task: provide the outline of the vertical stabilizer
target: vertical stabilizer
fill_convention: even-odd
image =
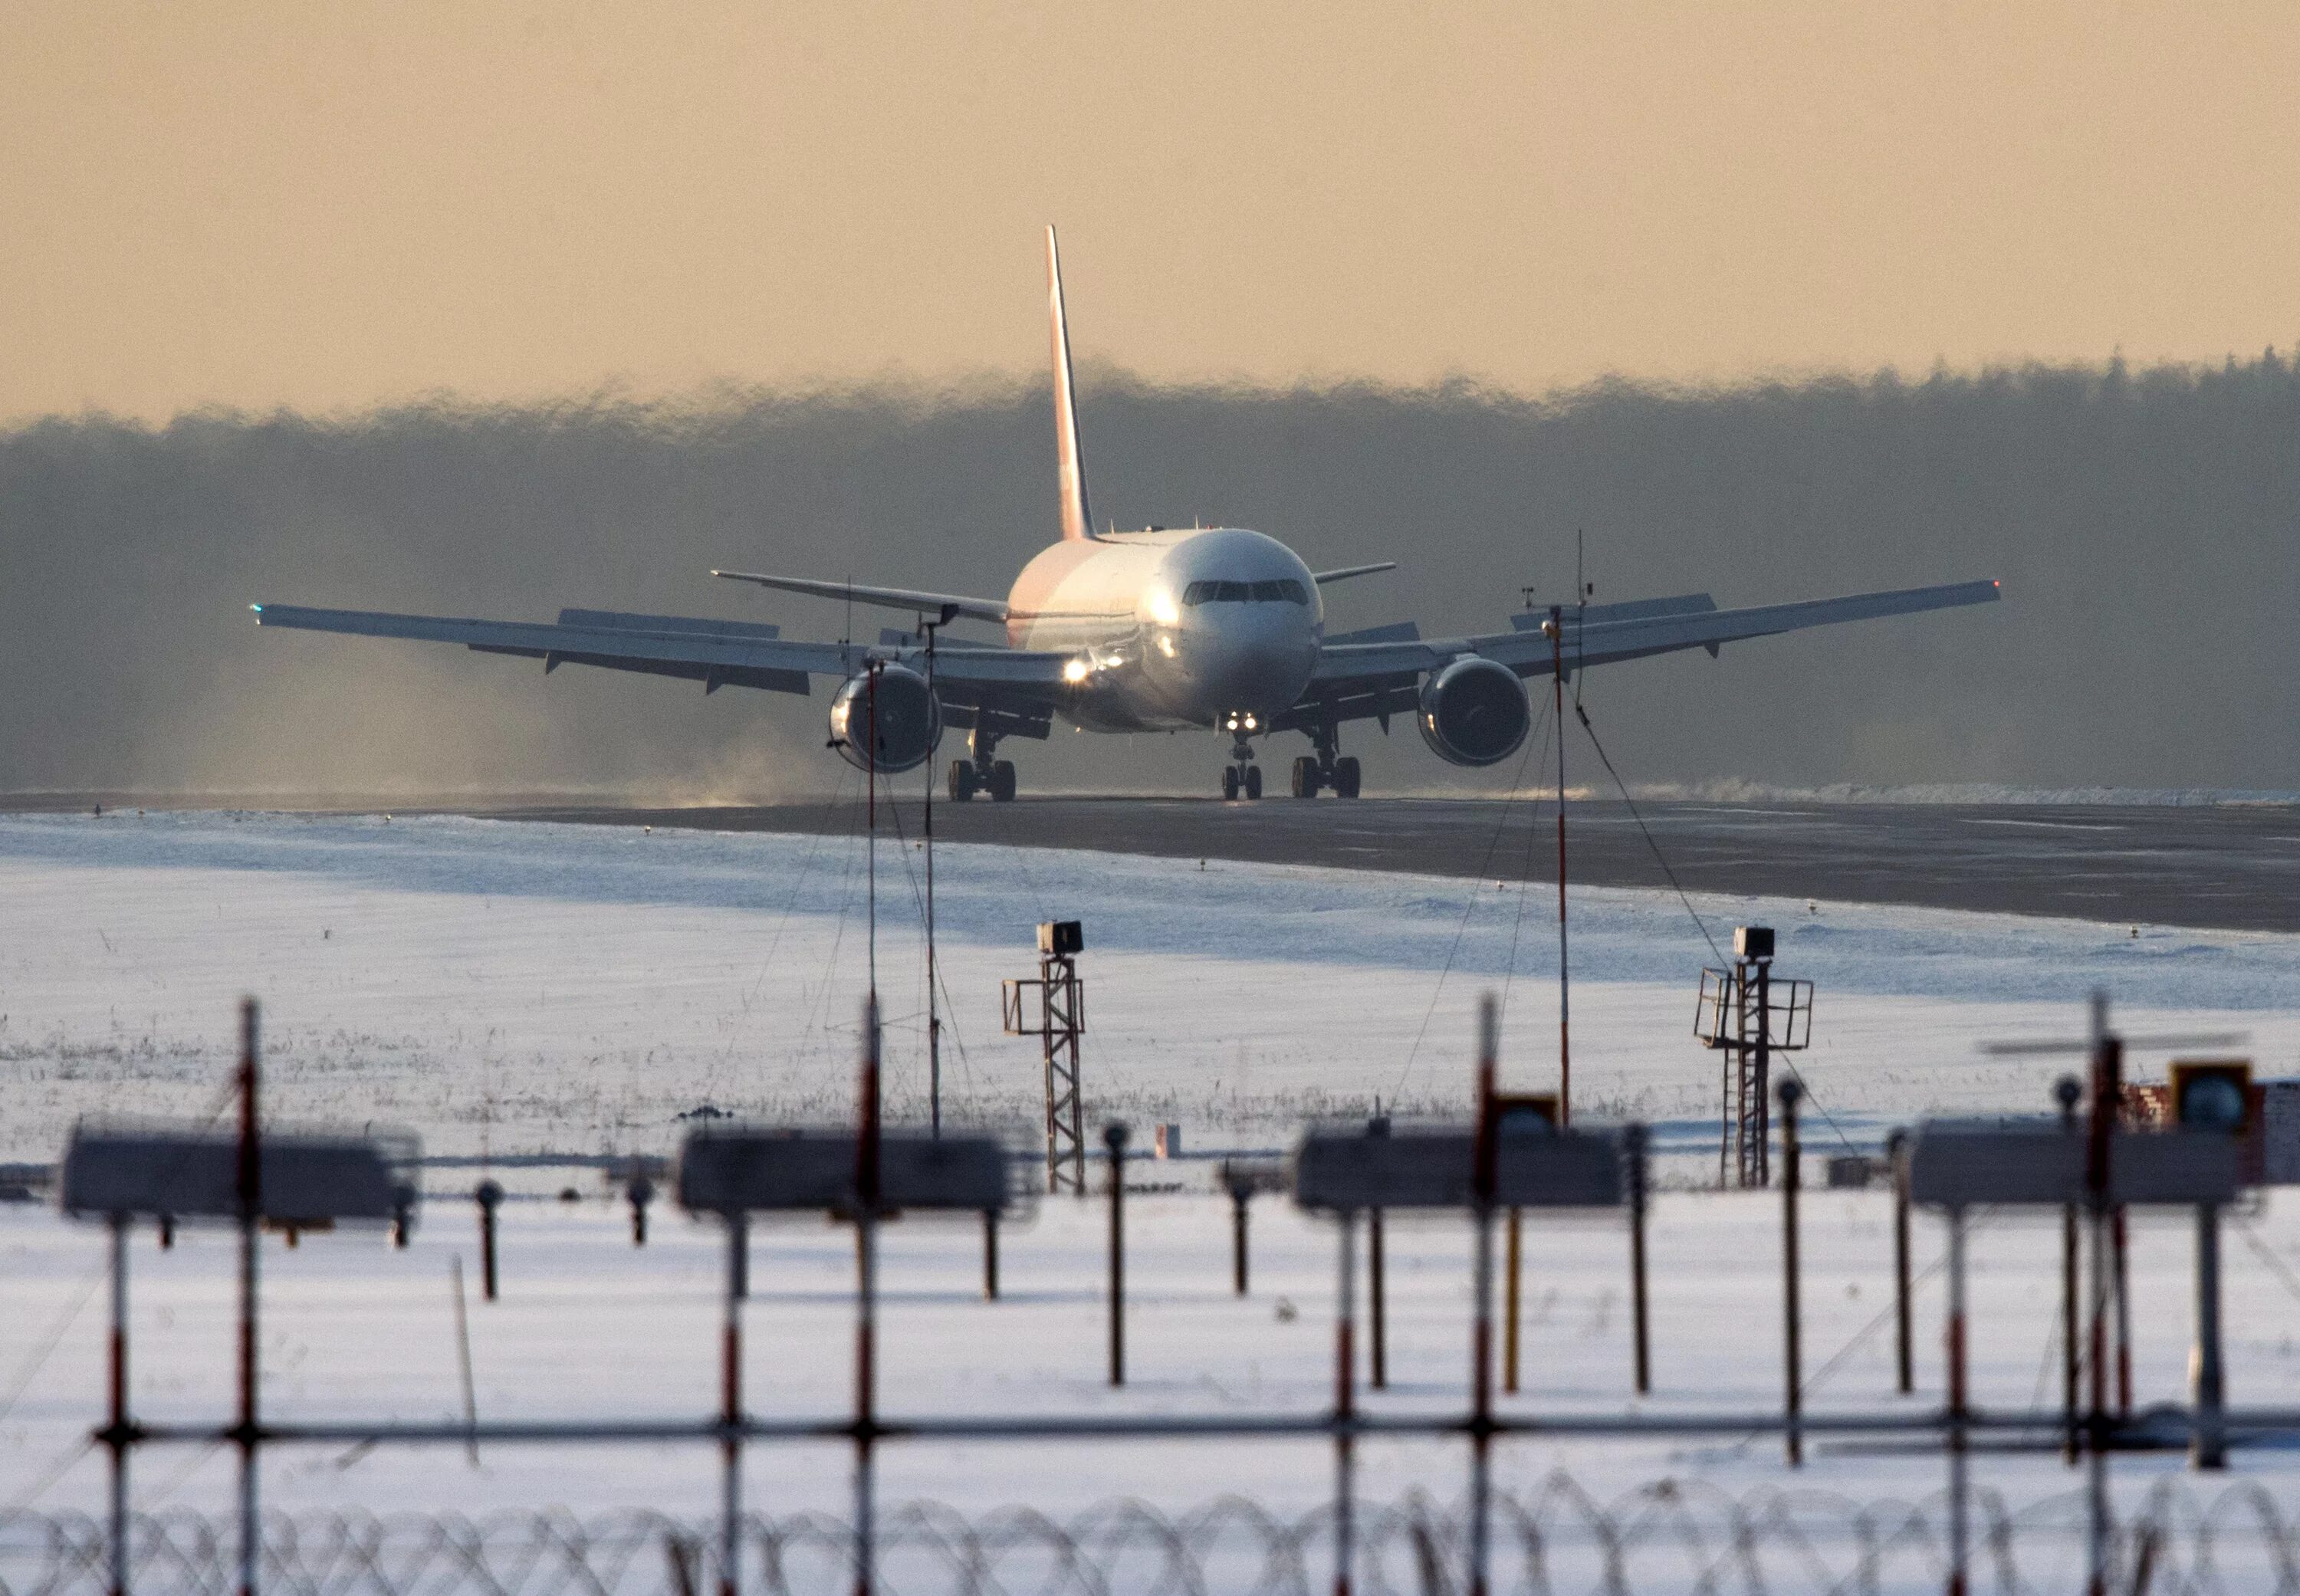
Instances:
[[[1092,539],[1093,534],[1075,402],[1075,393],[1054,227],[1049,225],[1046,239],[1054,395],[1058,449],[1058,475],[1062,534],[1065,540]]]

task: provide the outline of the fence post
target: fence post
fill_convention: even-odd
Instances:
[[[1946,1417],[1949,1472],[1949,1556],[1948,1596],[1967,1596],[1969,1559],[1967,1420],[1965,1218],[1962,1206],[1947,1209],[1948,1320],[1946,1336],[1948,1399]]]
[[[983,1215],[983,1241],[984,1296],[986,1301],[996,1301],[999,1293],[999,1255],[998,1215],[996,1209],[986,1209]]]
[[[1115,1388],[1124,1384],[1124,1231],[1123,1214],[1125,1150],[1129,1134],[1126,1125],[1113,1121],[1104,1126],[1104,1135],[1110,1167],[1108,1261],[1109,1285],[1108,1315],[1109,1384]]]
[[[1231,1241],[1233,1288],[1235,1296],[1243,1297],[1248,1294],[1249,1275],[1248,1249],[1248,1229],[1251,1187],[1244,1174],[1225,1165],[1223,1174],[1232,1205]]]
[[[741,1279],[744,1231],[738,1213],[726,1215],[727,1252],[723,1296],[721,1361],[722,1386],[722,1486],[719,1589],[722,1596],[736,1596],[739,1590],[739,1529],[743,1409],[742,1404]]]
[[[2193,1399],[2195,1423],[2192,1442],[2192,1464],[2198,1470],[2220,1470],[2227,1467],[2223,1417],[2224,1383],[2221,1354],[2219,1223],[2219,1205],[2206,1202],[2196,1209],[2196,1284],[2195,1372]]]
[[[1353,1478],[1354,1410],[1354,1341],[1355,1213],[1346,1209],[1339,1214],[1334,1434],[1336,1449],[1335,1596],[1350,1596],[1354,1561]]]
[[[1386,1241],[1383,1211],[1378,1208],[1368,1209],[1369,1319],[1370,1323],[1370,1386],[1378,1390],[1387,1389]],[[1375,1100],[1377,1112],[1367,1121],[1367,1135],[1371,1137],[1388,1137],[1391,1132],[1391,1117],[1379,1111],[1379,1099]]]
[[[1521,1209],[1512,1207],[1506,1211],[1504,1244],[1503,1389],[1512,1395],[1520,1390],[1520,1347],[1521,1342],[1522,1234]]]
[[[1386,1246],[1382,1209],[1373,1208],[1368,1214],[1370,1353],[1370,1385],[1376,1390],[1387,1389]]]
[[[239,1417],[237,1437],[239,1453],[239,1596],[255,1596],[260,1578],[259,1459],[259,1251],[262,1198],[259,1102],[260,1048],[259,1010],[254,999],[242,1002],[241,1110],[236,1183],[240,1235],[238,1356]]]
[[[1784,1265],[1785,1439],[1788,1465],[1801,1467],[1803,1458],[1801,1386],[1801,1337],[1798,1203],[1801,1173],[1797,1107],[1803,1090],[1793,1076],[1782,1081],[1778,1093],[1782,1108]]]
[[[505,1194],[500,1185],[492,1178],[482,1180],[474,1190],[474,1200],[479,1209],[483,1297],[489,1301],[496,1301],[498,1293],[497,1242],[497,1210]]]
[[[2077,1204],[2073,1201],[2062,1207],[2062,1309],[2063,1427],[2062,1461],[2073,1467],[2079,1453],[2079,1389],[2080,1360],[2079,1230]],[[2054,1085],[2054,1097],[2060,1106],[2064,1134],[2073,1135],[2079,1132],[2075,1112],[2082,1095],[2082,1085],[2075,1077],[2063,1076]]]
[[[2129,1237],[2126,1210],[2121,1204],[2112,1210],[2116,1351],[2117,1413],[2120,1421],[2130,1419],[2133,1398],[2130,1306],[2128,1260]]]
[[[654,1194],[653,1182],[643,1173],[634,1174],[627,1187],[627,1193],[631,1210],[632,1236],[634,1247],[644,1247],[647,1240],[647,1208]]]
[[[1910,1244],[1910,1203],[1907,1174],[1907,1138],[1905,1131],[1895,1129],[1887,1139],[1894,1197],[1894,1262],[1896,1304],[1897,1392],[1904,1396],[1912,1393],[1913,1374]]]
[[[1472,1445],[1469,1538],[1469,1596],[1488,1596],[1490,1518],[1490,1448],[1492,1434],[1492,1376],[1493,1217],[1497,1184],[1496,1133],[1493,1109],[1497,1042],[1496,1010],[1490,993],[1480,1002],[1478,1076],[1478,1117],[1473,1159],[1473,1312],[1471,1436]]]
[[[1650,1393],[1649,1331],[1646,1235],[1648,1183],[1647,1126],[1633,1124],[1626,1128],[1631,1247],[1633,1358],[1635,1390],[1639,1396]]]
[[[2089,1357],[2091,1368],[2087,1447],[2088,1534],[2088,1596],[2106,1596],[2112,1551],[2107,1466],[2113,1423],[2108,1411],[2107,1318],[2112,1308],[2109,1298],[2121,1273],[2111,1257],[2111,1238],[2118,1211],[2112,1208],[2112,1160],[2121,1096],[2121,1048],[2120,1040],[2106,1031],[2106,996],[2096,993],[2093,999],[2091,1110],[2087,1160],[2087,1182],[2091,1233]]]
[[[875,986],[863,1007],[865,1042],[856,1151],[856,1231],[857,1301],[854,1435],[855,1455],[854,1560],[856,1596],[870,1596],[875,1586],[875,1403],[878,1225],[882,1196],[881,1136],[881,1030]]]
[[[104,1437],[110,1455],[110,1596],[127,1596],[129,1586],[129,1465],[131,1434],[129,1417],[128,1238],[130,1222],[126,1213],[110,1216],[111,1324],[108,1374],[110,1417]]]

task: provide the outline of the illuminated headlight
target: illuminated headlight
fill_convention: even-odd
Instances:
[[[1153,594],[1149,604],[1152,619],[1162,626],[1173,626],[1179,623],[1179,609],[1171,594],[1162,590]]]
[[[1256,728],[1257,723],[1255,717],[1250,713],[1244,716],[1244,725],[1246,729],[1252,730]]]
[[[1238,715],[1233,713],[1228,717],[1225,725],[1225,729],[1235,731],[1240,728],[1240,719]]]
[[[1073,659],[1065,664],[1062,673],[1063,678],[1067,683],[1075,684],[1084,681],[1089,673],[1089,667],[1086,660]]]

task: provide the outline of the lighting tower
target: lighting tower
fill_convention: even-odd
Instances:
[[[1735,960],[1729,968],[1703,969],[1695,1033],[1704,1047],[1725,1053],[1721,1072],[1723,1101],[1720,1184],[1761,1188],[1769,1183],[1769,1076],[1771,1053],[1802,1051],[1809,1044],[1812,986],[1807,980],[1774,980],[1771,972],[1775,939],[1771,927],[1742,927],[1735,931]]]
[[[1036,1035],[1042,1039],[1046,1084],[1046,1191],[1085,1196],[1085,1161],[1079,1067],[1079,1041],[1085,1027],[1083,985],[1076,972],[1075,957],[1082,949],[1082,926],[1075,920],[1041,923],[1038,927],[1039,973],[1036,977],[1006,980],[1001,985],[1004,1028],[1009,1035]],[[1037,1002],[1029,1002],[1034,988]]]

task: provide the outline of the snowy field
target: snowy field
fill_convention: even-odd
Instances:
[[[131,814],[0,819],[0,1058],[8,1093],[0,1160],[51,1159],[72,1119],[88,1112],[201,1111],[225,1080],[241,992],[264,1002],[270,1111],[285,1118],[388,1122],[421,1132],[431,1152],[668,1151],[680,1114],[702,1104],[779,1118],[846,1115],[870,952],[862,840],[425,819]],[[1305,1115],[1452,1109],[1467,1102],[1476,995],[1504,995],[1504,1077],[1529,1090],[1554,1085],[1557,1023],[1554,897],[1541,888],[1343,871],[953,845],[938,851],[948,1111],[961,1121],[1025,1128],[1039,1111],[1036,1047],[999,1035],[998,981],[1034,970],[1033,924],[1051,918],[1086,922],[1089,1102],[1097,1114],[1183,1125],[1187,1145],[1281,1145]],[[1836,904],[1700,898],[1694,905],[1721,943],[1738,922],[1780,928],[1779,970],[1818,984],[1814,1045],[1799,1064],[1821,1107],[1816,1142],[1871,1143],[1888,1126],[1938,1109],[2038,1111],[2066,1061],[1983,1057],[1987,1039],[2078,1035],[2088,992],[2109,990],[2128,1032],[2238,1033],[2267,1074],[2300,1063],[2300,939]],[[1590,888],[1572,897],[1576,1110],[1654,1121],[1679,1176],[1699,1177],[1718,1110],[1715,1060],[1690,1038],[1697,970],[1717,957],[1672,894]],[[887,1007],[889,1111],[923,1118],[925,1001],[915,848],[879,844],[878,963]]]
[[[275,1118],[412,1127],[433,1153],[668,1151],[698,1103],[764,1118],[844,1118],[869,958],[862,842],[479,822],[131,814],[0,819],[0,1160],[51,1160],[81,1114],[208,1115],[224,1101],[239,993],[264,1002],[269,1110]],[[998,1034],[997,980],[1031,971],[1035,921],[1085,920],[1089,1111],[1181,1125],[1187,1146],[1280,1147],[1304,1117],[1465,1105],[1476,994],[1507,993],[1504,1076],[1530,1090],[1555,1081],[1554,897],[1483,883],[954,846],[938,854],[952,1117],[1025,1134],[1039,1101],[1035,1046]],[[1100,1205],[1046,1201],[1007,1232],[1003,1301],[981,1301],[974,1228],[906,1222],[888,1234],[884,1412],[1316,1411],[1331,1399],[1332,1234],[1273,1200],[1256,1205],[1254,1293],[1229,1295],[1225,1211],[1194,1162],[1138,1176],[1187,1188],[1133,1203],[1133,1382],[1114,1394],[1101,1378]],[[2290,1073],[2300,1048],[2300,940],[1845,905],[1696,899],[1712,935],[1756,920],[1781,928],[1780,969],[1819,983],[1809,1137],[1817,1154],[1935,1110],[2038,1111],[2064,1060],[1983,1056],[1985,1040],[2077,1035],[2088,991],[2107,988],[2131,1033],[2237,1033],[2267,1074]],[[714,1401],[717,1235],[666,1210],[644,1251],[594,1176],[576,1203],[526,1199],[505,1209],[505,1299],[471,1309],[480,1415],[701,1417]],[[412,1249],[353,1234],[267,1249],[266,1405],[276,1417],[459,1416],[450,1259],[476,1273],[467,1172],[438,1172]],[[1704,935],[1672,894],[1592,890],[1573,894],[1575,1101],[1579,1113],[1653,1120],[1679,1186],[1713,1173],[1716,1064],[1688,1035]],[[94,1508],[102,1464],[81,1442],[100,1406],[103,1251],[99,1234],[23,1206],[0,1209],[0,1504]],[[1655,1407],[1762,1411],[1779,1402],[1778,1198],[1665,1194],[1654,1221]],[[1331,1464],[1320,1443],[890,1446],[885,1496],[1068,1510],[1118,1495],[1181,1509],[1232,1490],[1292,1511],[1323,1500]],[[264,1486],[277,1508],[624,1504],[704,1513],[715,1475],[706,1448],[648,1446],[591,1453],[283,1451]],[[1526,1412],[1630,1410],[1624,1236],[1615,1222],[1583,1219],[1531,1228],[1527,1291]],[[755,1238],[747,1384],[762,1416],[838,1415],[849,1401],[851,1240],[809,1223],[762,1228]],[[1806,1201],[1807,1363],[1816,1409],[1892,1407],[1888,1203],[1878,1193],[1812,1193]],[[229,1243],[216,1234],[136,1248],[134,1401],[147,1417],[221,1418],[229,1405]],[[2056,1230],[1998,1220],[1976,1235],[1976,1401],[2010,1409],[2051,1405]],[[1392,1227],[1392,1384],[1375,1410],[1457,1409],[1464,1391],[1468,1291],[1462,1228],[1435,1222]],[[2300,1404],[2293,1278],[2300,1213],[2272,1201],[2228,1237],[2230,1400]],[[1699,1443],[1512,1442],[1499,1454],[1502,1484],[1524,1491],[1562,1467],[1602,1499],[1664,1475],[1739,1489],[1783,1480],[1777,1440],[1725,1438]],[[880,844],[879,955],[894,1118],[924,1117],[917,853]],[[2187,1225],[2146,1220],[2135,1245],[2142,1401],[2181,1396],[2189,1334]],[[845,1509],[844,1454],[806,1445],[754,1450],[746,1499],[762,1510]],[[1799,1488],[1916,1501],[1940,1490],[1940,1463],[1821,1449]],[[232,1465],[218,1450],[142,1454],[138,1507],[223,1507]],[[1460,1490],[1459,1446],[1399,1440],[1366,1448],[1366,1494]],[[2072,1489],[2075,1477],[2040,1459],[1987,1459],[1980,1482],[2021,1501]],[[1938,1401],[1940,1280],[1919,1288],[1919,1402]],[[2290,1509],[2300,1498],[2288,1453],[2247,1453],[2242,1466]],[[2119,1460],[2121,1494],[2179,1467],[2171,1457]],[[1920,1220],[1918,1268],[1938,1259],[1939,1232]]]

